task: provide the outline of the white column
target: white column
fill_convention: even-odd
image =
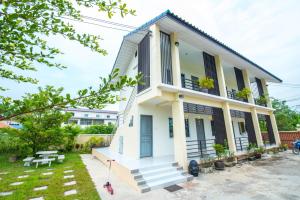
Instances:
[[[181,84],[181,74],[180,65],[179,50],[179,46],[177,46],[176,47],[175,42],[179,42],[178,40],[177,33],[172,33],[170,37],[171,37],[171,51],[172,63],[173,81],[173,85],[178,87],[182,87]]]
[[[174,143],[174,154],[176,162],[185,169],[188,167],[187,158],[186,139],[184,121],[184,117],[183,100],[178,98],[177,100],[172,103],[172,107],[173,125],[173,133],[174,139],[173,137]]]
[[[218,55],[216,55],[215,58],[216,67],[217,75],[219,86],[220,96],[225,97],[227,97],[226,85],[224,73],[222,65],[222,61],[220,56]]]
[[[150,29],[152,33],[150,39],[150,65],[151,87],[154,86],[154,87],[162,82],[161,73],[161,60],[160,41],[160,30],[158,25],[155,24],[151,26]]]
[[[230,151],[235,154],[236,152],[236,148],[234,135],[233,130],[232,123],[232,119],[231,117],[229,104],[226,101],[223,106],[223,110],[225,126],[226,129],[227,139],[228,146]]]
[[[275,116],[273,112],[270,112],[270,118],[272,126],[275,139],[276,144],[278,147],[281,143],[280,137],[278,129],[276,120]]]
[[[264,145],[263,142],[263,141],[260,128],[259,123],[257,112],[255,108],[251,108],[251,114],[254,127],[255,134],[256,136],[257,144],[259,147]]]
[[[245,87],[251,89],[250,80],[248,72],[245,68],[244,70],[242,70],[243,77],[244,79]],[[249,103],[254,104],[254,100],[253,93],[251,92],[249,97],[248,100]]]

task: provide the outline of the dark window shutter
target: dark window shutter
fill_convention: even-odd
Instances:
[[[257,85],[257,87],[259,95],[260,96],[264,95],[262,84],[261,80],[257,78],[255,78]]]
[[[245,127],[248,135],[248,139],[249,143],[252,143],[257,144],[257,141],[254,128],[253,122],[252,118],[251,113],[247,112],[245,112]]]
[[[150,41],[149,34],[147,34],[139,44],[138,47],[138,71],[140,74],[141,72],[143,76],[141,82],[142,80],[143,84],[139,84],[138,87],[138,92],[140,92],[150,87]]]
[[[270,117],[269,115],[265,115],[266,122],[267,128],[269,139],[270,144],[275,144],[276,142],[275,143],[275,138],[273,129]]]
[[[214,87],[213,89],[209,89],[209,94],[212,94],[220,96],[219,86],[218,82],[217,73],[216,69],[215,60],[214,56],[207,54],[209,53],[203,52],[203,56],[204,62],[205,72],[206,76],[213,79],[214,81]]]
[[[227,137],[225,125],[223,111],[221,108],[213,108],[213,118],[214,122],[215,132],[216,143],[224,145],[224,141],[227,140]]]
[[[185,129],[186,137],[190,137],[189,123],[189,119],[185,119]]]
[[[169,130],[169,137],[172,138],[173,138],[173,118],[169,118],[168,120]]]
[[[161,65],[162,81],[163,83],[173,85],[172,68],[171,48],[170,36],[168,34],[161,32],[160,33],[160,39],[161,57]]]

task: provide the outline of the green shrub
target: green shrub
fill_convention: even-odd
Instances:
[[[238,98],[247,99],[248,99],[249,95],[250,97],[251,91],[249,88],[243,88],[242,90],[237,92],[236,95]]]
[[[70,151],[74,148],[75,142],[75,137],[79,134],[83,132],[83,131],[79,126],[75,125],[67,125],[62,128],[63,138],[64,142],[63,143],[63,149],[66,151]]]
[[[213,147],[215,149],[217,157],[219,158],[217,159],[221,159],[224,155],[225,153],[225,149],[223,145],[221,144],[214,144]]]
[[[93,149],[91,148],[100,147],[104,146],[104,138],[102,137],[92,137],[88,140],[89,141],[85,143],[85,149],[86,151],[90,151]]]
[[[213,89],[214,87],[214,80],[212,78],[208,77],[205,77],[199,80],[199,84],[201,88],[209,89]]]
[[[84,134],[111,134],[113,131],[115,127],[116,126],[112,125],[101,124],[99,125],[94,125],[86,127],[83,131]]]

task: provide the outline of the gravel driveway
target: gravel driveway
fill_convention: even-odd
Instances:
[[[173,192],[169,192],[163,188],[142,194],[136,191],[115,176],[111,174],[111,181],[115,191],[115,195],[111,196],[103,189],[103,184],[107,178],[107,169],[100,161],[93,159],[91,155],[82,155],[82,159],[86,166],[93,180],[102,199],[131,200],[175,200],[179,199],[188,200],[245,200],[280,200],[284,199],[291,200],[300,200],[300,155],[293,155],[290,150],[286,152],[280,153],[258,161],[255,161],[230,168],[228,168],[224,171],[216,171],[210,174],[201,174],[191,182],[182,184],[183,189]]]

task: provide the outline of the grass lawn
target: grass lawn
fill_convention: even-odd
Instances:
[[[13,191],[13,195],[4,196],[0,196],[0,199],[19,200],[26,200],[32,198],[42,197],[46,200],[76,199],[93,200],[101,200],[90,177],[84,165],[81,160],[80,155],[75,153],[68,153],[63,163],[53,162],[50,168],[46,165],[40,165],[36,170],[35,166],[28,167],[24,167],[22,161],[14,163],[8,163],[8,155],[0,155],[0,193],[3,192]],[[64,196],[64,191],[75,190],[77,191],[77,193],[69,196]],[[46,190],[34,191],[35,187],[49,186]],[[76,181],[76,185],[64,186],[65,182]],[[24,184],[12,186],[10,184],[16,182],[22,182]],[[74,175],[74,178],[63,179],[67,175]],[[48,172],[53,172],[53,175],[42,175]],[[28,174],[28,177],[22,178],[18,178],[18,176],[23,176]],[[63,172],[68,170],[74,170],[68,173]],[[35,170],[31,172],[23,172],[29,170]],[[9,172],[6,174],[2,173]]]

